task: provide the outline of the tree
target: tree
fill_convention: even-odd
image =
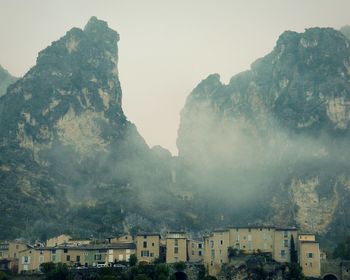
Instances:
[[[286,266],[288,267],[288,271],[286,277],[287,280],[302,280],[306,279],[303,273],[302,274],[302,269],[299,265],[298,263],[290,263]]]
[[[0,272],[0,280],[8,280],[9,279],[6,273],[1,271]]]
[[[154,269],[155,273],[155,275],[154,279],[157,280],[167,280],[169,275],[169,267],[165,264],[159,263],[161,264],[156,264]]]
[[[290,251],[290,262],[293,263],[298,263],[298,256],[297,251],[295,247],[294,238],[292,234],[291,238]]]
[[[47,280],[68,280],[70,274],[67,265],[63,263],[58,263],[55,268],[54,270],[47,274],[46,279]]]
[[[178,262],[174,265],[175,270],[178,271],[184,271],[186,268],[186,264],[182,261]]]
[[[40,269],[43,273],[47,274],[51,272],[55,269],[56,265],[52,262],[45,262],[47,263],[43,263],[40,265]]]
[[[137,256],[135,254],[131,254],[129,260],[130,267],[131,266],[135,266],[137,262]]]
[[[228,256],[229,260],[233,259],[234,257],[238,256],[239,252],[237,248],[229,247],[228,248]]]
[[[136,280],[153,280],[151,278],[144,274],[140,274],[136,276],[135,279]]]

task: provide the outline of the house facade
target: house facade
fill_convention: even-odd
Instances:
[[[143,262],[150,263],[152,262],[160,256],[160,242],[161,238],[160,234],[156,233],[145,233],[143,234],[137,234],[136,238],[137,258],[139,262]]]

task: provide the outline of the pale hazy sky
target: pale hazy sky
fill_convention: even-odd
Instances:
[[[200,80],[212,73],[220,73],[223,82],[227,82],[232,75],[247,69],[253,61],[271,51],[279,35],[286,29],[301,32],[306,28],[317,26],[338,28],[350,23],[350,0],[203,0],[56,0],[0,0],[0,64],[15,76],[22,76],[35,63],[38,52],[62,36],[72,27],[84,27],[89,18],[94,15],[108,22],[109,26],[120,33],[119,52],[119,70],[123,93],[123,108],[128,118],[135,123],[139,131],[150,146],[159,144],[177,154],[176,141],[180,112],[187,96]]]

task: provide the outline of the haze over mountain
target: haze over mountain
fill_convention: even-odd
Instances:
[[[311,28],[302,33],[288,31],[282,34],[272,52],[252,64],[251,69],[233,77],[227,85],[222,83],[218,74],[209,75],[190,94],[182,111],[178,137],[179,157],[174,157],[162,147],[149,148],[134,126],[124,114],[122,107],[122,94],[118,71],[118,33],[110,29],[105,22],[92,17],[84,29],[74,28],[39,54],[36,65],[12,86],[0,100],[0,133],[1,141],[0,174],[0,212],[4,213],[0,223],[0,238],[27,237],[43,237],[64,232],[79,236],[108,235],[126,231],[181,229],[197,231],[235,224],[259,224],[298,225],[302,230],[320,234],[328,240],[342,236],[350,227],[346,218],[350,213],[346,206],[350,201],[350,185],[348,157],[350,78],[350,42],[342,33],[330,28]]]
[[[8,87],[10,85],[16,81],[17,79],[17,78],[13,76],[6,70],[0,65],[0,97],[4,95],[5,94]]]

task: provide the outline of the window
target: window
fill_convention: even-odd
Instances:
[[[155,244],[153,243],[155,242],[152,242],[152,246],[153,248]]]
[[[52,254],[55,254],[56,252],[56,250],[54,249],[52,249]]]
[[[147,239],[147,235],[142,236],[145,238],[143,239]]]
[[[193,249],[194,247],[194,243],[192,241],[191,246]]]
[[[24,256],[23,259],[23,263],[27,264],[28,262],[29,264],[29,256]]]
[[[215,250],[213,248],[211,251],[211,257],[214,258],[215,256]]]
[[[147,241],[144,241],[143,244],[143,248],[147,248]]]
[[[148,250],[145,250],[141,251],[141,257],[149,257],[149,251]]]
[[[223,245],[223,240],[220,240],[220,245]]]
[[[150,253],[150,257],[153,257],[154,255],[154,253]]]
[[[202,248],[202,244],[200,242],[198,245],[199,250],[200,249]]]
[[[220,256],[222,254],[222,250],[220,248],[219,252]]]
[[[44,256],[39,256],[39,262],[40,264],[44,262]]]
[[[80,256],[78,256],[80,255],[76,256],[76,262],[80,262]]]
[[[178,246],[178,239],[176,239],[174,240],[175,246]]]
[[[310,261],[309,265],[312,269],[312,263]]]
[[[178,247],[174,247],[174,254],[178,254]]]
[[[199,251],[198,254],[200,256],[202,256],[202,251]]]
[[[94,259],[97,260],[101,260],[102,258],[101,254],[98,254],[94,256]]]
[[[51,258],[52,262],[55,262],[56,260],[56,255],[52,255]]]
[[[288,238],[288,231],[284,231],[284,238]]]
[[[313,253],[309,253],[311,252],[307,253],[307,258],[313,258]]]
[[[194,255],[194,251],[192,250],[191,254]]]
[[[289,247],[289,244],[288,239],[286,240],[284,240],[284,247]]]
[[[236,243],[236,249],[238,249],[239,251],[240,247],[240,243]]]
[[[281,252],[281,257],[284,257],[282,258],[286,257],[286,251],[285,250],[281,250],[280,254]]]
[[[64,249],[64,253],[67,253],[68,251],[68,249]]]
[[[214,248],[214,240],[210,240],[210,247],[213,248]]]
[[[66,255],[66,261],[70,261],[70,255]]]

